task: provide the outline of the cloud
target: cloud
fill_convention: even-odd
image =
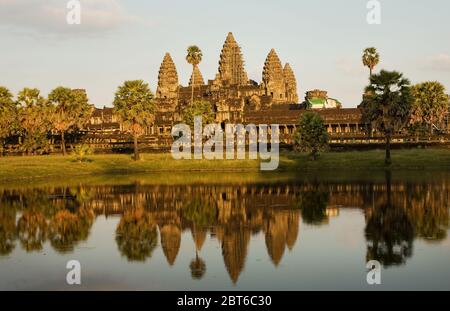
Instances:
[[[119,0],[80,0],[81,6],[81,25],[69,25],[65,19],[69,11],[67,7],[68,0],[0,0],[0,26],[5,26],[21,32],[30,33],[36,33],[48,35],[83,34],[104,32],[115,29],[123,25],[137,20],[137,18],[129,15],[125,12]]]
[[[426,65],[426,68],[429,69],[437,71],[450,71],[450,54],[442,53],[434,56],[429,59]]]

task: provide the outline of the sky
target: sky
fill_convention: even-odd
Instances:
[[[232,32],[241,46],[249,78],[260,82],[264,61],[271,48],[275,48],[283,64],[289,62],[296,75],[299,95],[302,99],[306,91],[318,88],[328,91],[330,97],[338,99],[347,107],[356,107],[360,102],[363,88],[368,82],[368,69],[363,67],[361,59],[364,48],[375,46],[381,55],[381,62],[375,70],[399,70],[414,83],[426,81],[440,81],[450,90],[450,0],[381,0],[381,25],[367,24],[368,0],[207,0],[81,0],[81,25],[69,25],[66,21],[68,0],[0,0],[0,84],[16,93],[24,87],[37,87],[46,95],[57,86],[86,89],[91,102],[98,107],[111,106],[116,88],[126,80],[144,79],[155,92],[157,85],[158,70],[165,53],[170,52],[177,68],[181,85],[187,85],[192,68],[185,60],[186,47],[193,44],[197,45],[203,50],[203,60],[199,67],[205,79],[213,79],[217,72],[220,52],[228,32]]]

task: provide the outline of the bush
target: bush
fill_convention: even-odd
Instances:
[[[93,150],[90,146],[83,144],[79,145],[77,145],[73,150],[73,155],[74,155],[77,162],[81,163],[91,161],[86,157],[89,155],[93,154]]]

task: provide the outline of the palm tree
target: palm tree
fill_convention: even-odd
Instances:
[[[187,47],[187,54],[186,58],[187,62],[193,66],[192,83],[191,87],[192,85],[191,103],[193,103],[194,98],[194,94],[195,74],[195,69],[202,60],[202,52],[198,46],[194,45]]]
[[[380,56],[375,47],[365,48],[364,53],[362,59],[364,66],[368,67],[370,71],[370,77],[372,77],[372,74],[374,67],[378,65],[380,61]]]
[[[411,94],[410,82],[400,73],[395,71],[391,72],[382,70],[379,74],[373,75],[370,80],[370,85],[366,87],[361,106],[362,112],[362,117],[365,123],[370,125],[375,129],[384,134],[386,145],[386,157],[385,161],[386,165],[391,165],[391,157],[390,146],[392,135],[403,129],[410,119],[412,104],[414,100]]]
[[[151,126],[155,119],[154,111],[155,107],[154,96],[149,87],[149,85],[141,80],[137,80],[133,81],[125,81],[123,85],[119,87],[115,95],[114,103],[114,110],[121,122],[124,129],[132,135],[134,139],[134,158],[137,162],[140,159],[138,147],[138,138],[145,134],[145,127]]]

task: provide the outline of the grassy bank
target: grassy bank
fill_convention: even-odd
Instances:
[[[179,161],[172,159],[171,154],[144,154],[142,160],[137,162],[133,161],[130,155],[115,155],[92,155],[89,162],[81,163],[76,162],[72,156],[63,157],[55,155],[49,156],[23,157],[8,157],[0,158],[0,181],[5,183],[9,180],[81,176],[88,175],[135,174],[151,172],[259,172],[260,168],[259,161],[247,160],[237,160],[229,161],[223,160],[207,161],[185,160]],[[307,154],[289,153],[281,153],[279,171],[299,172],[314,171],[377,171],[384,170],[384,151],[375,151],[353,152],[332,152],[322,154],[317,161],[309,161]],[[393,151],[393,170],[431,170],[450,171],[450,150],[429,149],[427,150],[399,150]]]

